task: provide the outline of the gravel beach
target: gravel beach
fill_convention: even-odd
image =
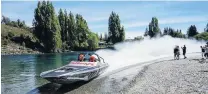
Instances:
[[[71,94],[191,94],[208,94],[208,60],[206,61],[202,61],[200,57],[195,56],[193,57],[189,57],[188,59],[172,60],[158,61],[148,62],[152,64],[148,65],[144,65],[147,63],[140,64],[136,66],[114,73],[109,74],[106,76],[102,76],[95,79],[89,82],[85,83],[77,83],[69,85],[58,85],[52,84],[50,83],[42,86],[35,89],[28,93],[41,92],[39,93],[54,94],[58,94],[56,93],[64,94],[62,93]]]
[[[174,60],[164,61],[159,63],[155,63],[150,65],[146,67],[146,71],[144,71],[142,76],[137,78],[135,82],[133,87],[129,88],[128,92],[126,93],[135,94],[191,94],[208,94],[208,61],[204,61],[199,58],[195,57],[188,59]]]

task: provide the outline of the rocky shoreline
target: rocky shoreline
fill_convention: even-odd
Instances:
[[[135,80],[134,84],[131,88],[127,89],[126,93],[133,94],[185,94],[189,93],[200,94],[208,94],[208,60],[202,60],[200,56],[196,57],[197,56],[186,59],[176,60],[170,60],[157,63],[154,63],[146,67],[145,71],[142,71],[142,75],[138,75]]]
[[[18,44],[17,44],[11,43],[13,44],[5,45],[1,46],[1,55],[14,55],[29,54],[46,54],[44,53],[39,51],[35,51],[29,48],[27,48]],[[75,51],[68,50],[67,51],[61,52],[60,53],[74,52]],[[99,48],[95,50],[96,52],[96,50],[105,49],[113,49],[111,48]],[[79,51],[78,49],[77,51]]]
[[[31,50],[33,49],[27,48],[25,47],[17,44],[11,43],[13,44],[5,45],[1,46],[1,55],[12,55],[27,54],[44,54],[42,52]]]

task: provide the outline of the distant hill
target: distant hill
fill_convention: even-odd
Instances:
[[[26,29],[19,28],[10,26],[3,24],[1,24],[1,53],[4,54],[15,54],[32,53],[39,53],[42,51],[40,50],[42,47],[40,43],[39,43],[37,38],[32,34],[32,32]]]

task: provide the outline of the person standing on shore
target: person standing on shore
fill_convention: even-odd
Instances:
[[[205,55],[205,47],[201,46],[202,56],[203,59]]]
[[[204,49],[205,49],[205,54],[204,54],[206,59],[208,59],[208,43]]]
[[[183,52],[184,58],[184,59],[188,58],[186,56],[186,46],[184,44],[184,47],[181,47]]]
[[[174,59],[179,59],[179,58],[180,53],[179,46],[175,45],[177,46],[174,48]]]

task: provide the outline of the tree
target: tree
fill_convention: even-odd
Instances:
[[[104,37],[104,41],[107,41],[108,37],[107,33],[105,33]]]
[[[66,9],[65,8],[64,15],[64,24],[65,22],[64,27],[65,28],[63,33],[64,35],[64,39],[63,37],[64,40],[62,41],[67,41],[68,33],[67,35],[68,31],[68,27],[69,21],[68,23],[69,19]]]
[[[58,19],[56,18],[59,18],[55,15],[55,11],[53,6],[51,2],[47,1],[39,1],[36,10],[35,8],[34,22],[35,30],[34,32],[37,37],[44,45],[45,51],[48,52],[56,52],[60,50],[62,46],[61,34],[60,33],[61,30]]]
[[[208,32],[204,32],[200,33],[195,36],[194,37],[198,40],[203,40],[208,41]]]
[[[145,31],[144,36],[148,36],[148,28],[146,28]]]
[[[99,39],[95,33],[90,32],[88,42],[88,49],[93,50],[94,50],[99,47],[98,46]]]
[[[169,35],[169,29],[168,28],[164,28],[163,36],[164,35]]]
[[[100,41],[104,40],[103,39],[102,34],[100,34]]]
[[[119,37],[119,42],[121,42],[125,40],[125,35],[124,26],[122,26],[119,31],[120,36]]]
[[[18,27],[19,27],[21,23],[20,19],[18,19],[17,22]]]
[[[205,29],[205,32],[208,32],[208,22]]]
[[[188,37],[193,37],[198,34],[198,33],[197,29],[195,25],[191,25],[188,29],[187,33]]]
[[[4,24],[8,25],[11,21],[10,20],[8,17],[2,16],[2,18],[1,23]]]
[[[88,48],[87,39],[89,34],[89,30],[86,20],[84,20],[82,16],[79,14],[77,14],[76,17],[76,34],[78,39],[79,47],[77,48],[82,49],[86,49],[87,46]]]
[[[61,29],[61,39],[63,43],[65,40],[65,34],[64,33],[66,28],[65,27],[65,17],[63,12],[61,8],[59,11],[59,13],[58,17]]]
[[[168,35],[172,37],[182,38],[186,38],[185,37],[184,33],[183,35],[180,29],[179,31],[177,28],[176,32],[173,28],[167,27],[165,28],[164,29],[163,35]]]
[[[145,39],[141,36],[138,36],[133,39],[135,40],[141,40]]]
[[[29,27],[28,28],[23,20],[22,22],[19,18],[17,21],[11,21],[8,17],[2,16],[2,20],[1,23],[7,25],[14,27],[23,28],[24,29],[28,29]]]
[[[145,32],[145,37],[147,35],[150,36],[152,38],[152,37],[156,37],[157,35],[161,35],[160,29],[159,30],[158,19],[155,17],[152,18],[151,22],[149,23],[149,29],[148,32],[147,31]],[[147,30],[147,29],[146,30]]]
[[[78,47],[78,41],[75,40],[77,40],[76,33],[76,24],[73,13],[71,11],[69,14],[68,27],[68,32],[67,30],[68,34],[67,41],[68,46],[72,47],[71,48],[71,49],[75,49],[73,48]]]
[[[110,15],[108,25],[108,33],[109,41],[110,41],[114,44],[118,42],[120,42],[124,40],[125,36],[125,34],[124,27],[121,27],[119,16],[119,15],[114,12],[113,11]]]

